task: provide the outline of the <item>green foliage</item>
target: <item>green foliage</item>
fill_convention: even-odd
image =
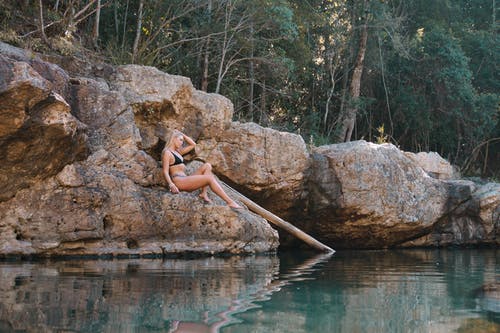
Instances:
[[[201,88],[203,80],[208,80],[208,92],[219,92],[232,100],[235,106],[235,118],[301,134],[308,143],[325,144],[334,142],[340,116],[350,105],[358,109],[354,137],[383,142],[390,141],[409,151],[435,150],[454,163],[463,164],[471,155],[487,157],[483,143],[500,135],[500,81],[498,73],[500,50],[494,0],[401,0],[367,1],[343,0],[337,1],[303,0],[151,0],[145,1],[135,60],[133,47],[138,27],[139,0],[103,1],[97,45],[91,39],[94,26],[94,4],[72,22],[71,15],[85,8],[87,1],[57,1],[43,1],[45,32],[52,46],[45,45],[40,33],[38,1],[0,1],[0,39],[9,43],[35,50],[77,56],[91,49],[114,64],[136,63],[155,66],[170,73],[190,77],[195,87]],[[359,25],[366,20],[369,36],[365,55],[360,98],[351,100],[348,92],[359,44]],[[490,146],[489,156],[500,156],[500,144]]]

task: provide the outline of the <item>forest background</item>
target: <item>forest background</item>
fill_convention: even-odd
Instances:
[[[0,5],[0,40],[41,53],[78,57],[117,64],[137,64],[154,66],[168,73],[189,77],[197,89],[221,94],[231,99],[235,106],[234,120],[255,122],[264,126],[301,134],[307,143],[318,145],[361,139],[378,143],[390,142],[407,151],[435,151],[459,167],[464,175],[500,178],[500,84],[499,71],[500,45],[497,32],[497,7],[494,0],[175,0],[1,0]]]

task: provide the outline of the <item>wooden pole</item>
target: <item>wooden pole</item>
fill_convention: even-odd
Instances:
[[[331,248],[320,242],[301,230],[284,220],[260,206],[231,187],[223,182],[220,181],[228,190],[250,210],[266,219],[268,221],[286,231],[299,239],[303,241],[312,247],[326,253],[333,253],[336,251]]]

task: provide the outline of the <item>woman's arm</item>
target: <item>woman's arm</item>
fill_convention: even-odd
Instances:
[[[164,149],[162,153],[162,171],[165,178],[168,184],[169,190],[173,193],[179,193],[178,189],[171,179],[169,174],[169,170],[171,159],[173,159],[173,155],[172,157],[171,154],[167,154]]]
[[[184,142],[186,145],[187,146],[183,146],[179,151],[179,153],[183,155],[186,154],[195,148],[196,144],[194,140],[188,136],[183,133],[182,133],[184,141]]]

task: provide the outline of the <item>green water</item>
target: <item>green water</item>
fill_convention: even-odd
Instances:
[[[500,267],[497,249],[468,249],[464,250],[420,250],[339,252],[331,256],[291,253],[277,255],[221,258],[151,260],[147,259],[44,261],[32,262],[0,261],[0,332],[474,332],[500,332]],[[485,293],[480,290],[483,285],[490,285],[490,291]]]

